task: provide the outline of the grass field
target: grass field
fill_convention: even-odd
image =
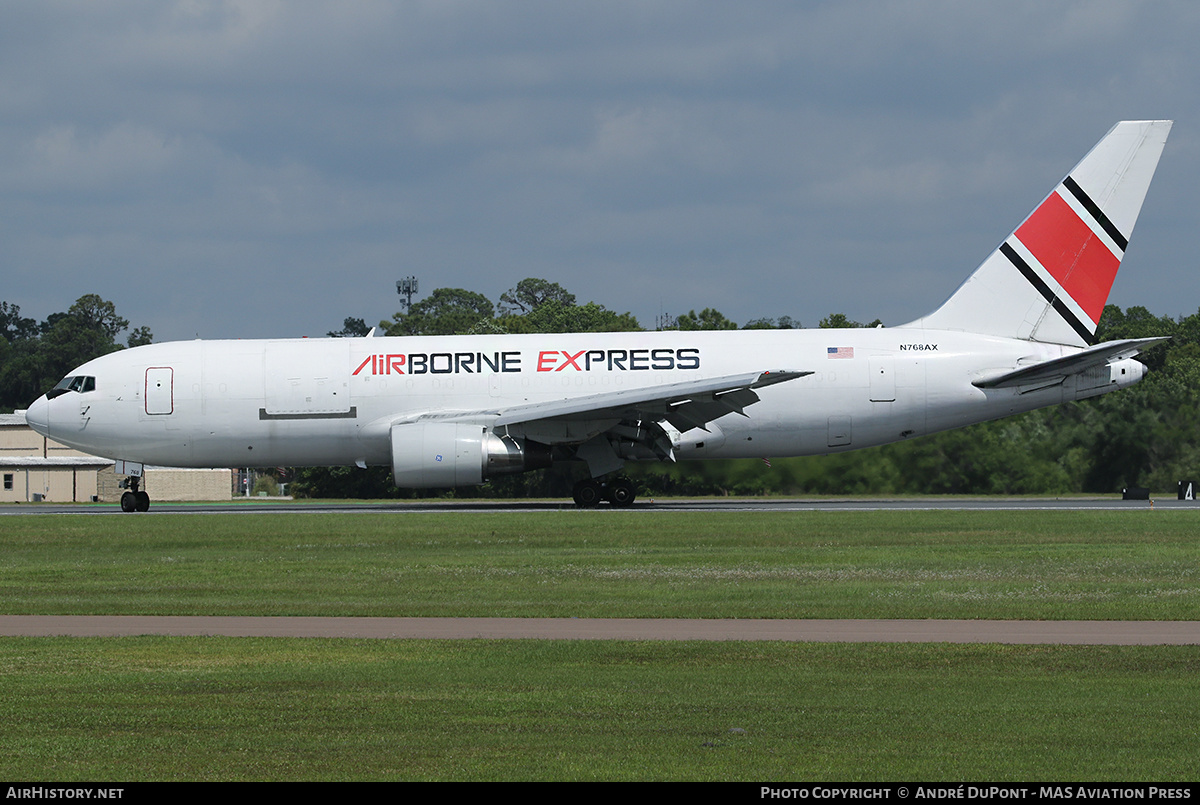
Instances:
[[[39,780],[232,779],[1097,780],[1190,780],[1200,774],[1200,647],[945,646],[506,641],[356,641],[144,637],[115,639],[11,638],[0,640],[0,778]],[[704,514],[599,511],[510,514],[329,514],[7,517],[0,520],[0,608],[7,613],[478,615],[665,617],[936,617],[1200,619],[1196,515],[1192,512],[955,512]]]
[[[321,513],[120,517],[70,516],[7,517],[0,521],[0,609],[9,614],[155,614],[802,618],[1192,619],[1200,617],[1199,511],[1129,512],[868,512],[730,513],[561,512],[468,514]]]
[[[1194,780],[1200,771],[1196,748],[1200,709],[1195,688],[1200,653],[1190,648],[1043,647],[525,641],[386,641],[207,638],[23,639],[0,641],[2,732],[0,736],[0,778],[70,780],[191,779],[618,780]]]

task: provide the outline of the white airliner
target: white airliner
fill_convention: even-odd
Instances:
[[[615,474],[629,460],[777,457],[832,453],[894,442],[1112,391],[1141,380],[1145,368],[1132,357],[1160,338],[1094,343],[1097,325],[1172,122],[1128,121],[1117,124],[941,307],[921,319],[898,328],[506,335],[174,342],[149,345],[110,354],[84,364],[29,407],[26,418],[35,431],[83,451],[115,459],[132,481],[121,508],[145,512],[151,500],[138,486],[144,464],[184,467],[391,465],[399,487],[428,488],[479,485],[493,476],[544,467],[561,460],[583,461],[592,479],[578,483],[573,496],[580,507],[633,504],[635,487]]]

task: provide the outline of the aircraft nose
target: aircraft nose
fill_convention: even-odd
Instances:
[[[45,395],[43,395],[30,405],[25,414],[26,421],[33,430],[44,436],[47,435],[49,420],[49,401]]]

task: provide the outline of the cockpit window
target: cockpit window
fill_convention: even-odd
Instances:
[[[91,392],[95,390],[95,376],[69,376],[62,379],[47,395],[50,400],[69,391],[73,391],[81,393]]]

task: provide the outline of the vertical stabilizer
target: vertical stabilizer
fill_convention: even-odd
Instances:
[[[1116,124],[1030,215],[937,311],[907,326],[963,331],[1077,346],[1090,345],[1171,126],[1171,121],[1124,121]]]

